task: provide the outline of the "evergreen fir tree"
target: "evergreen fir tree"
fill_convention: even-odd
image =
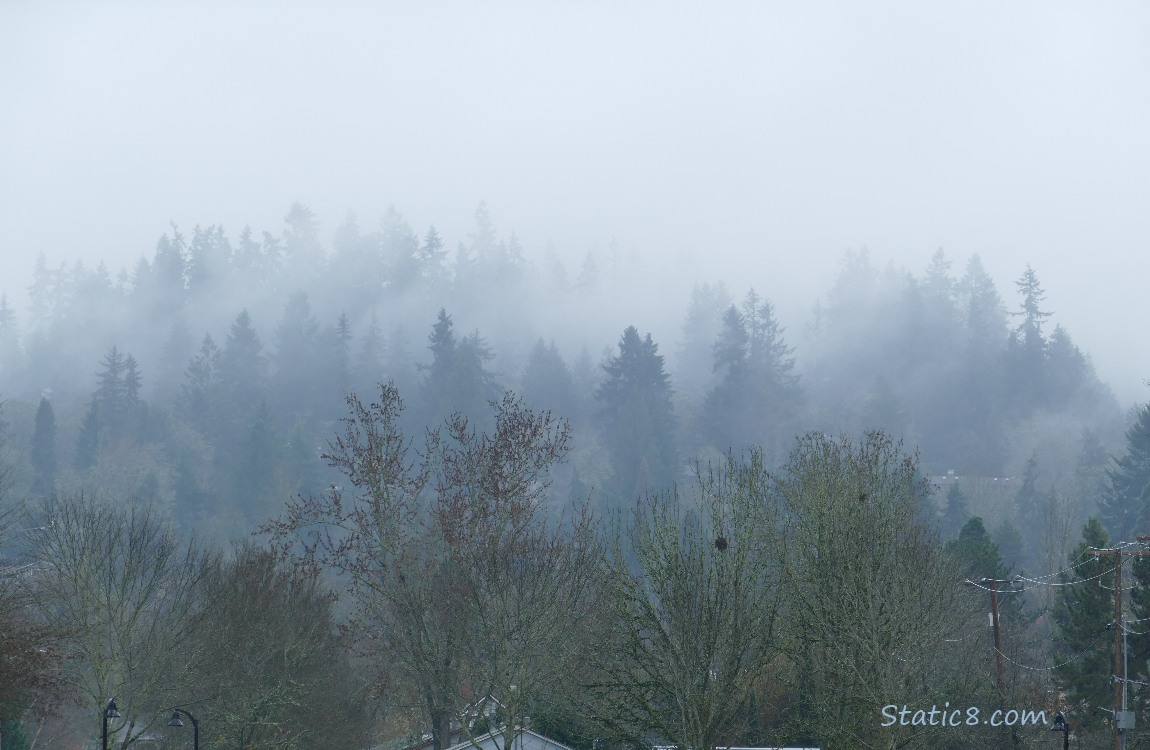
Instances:
[[[224,233],[222,226],[213,225],[204,230],[198,225],[194,228],[192,239],[188,251],[186,270],[187,283],[190,293],[196,295],[207,295],[215,293],[223,280],[231,263],[232,249],[229,241]]]
[[[581,416],[581,407],[571,372],[554,342],[547,344],[539,337],[529,354],[521,380],[521,394],[526,404],[539,411],[545,410],[553,412],[557,416],[572,421],[577,421]]]
[[[433,356],[430,364],[421,367],[424,372],[422,391],[425,418],[428,424],[437,424],[457,412],[481,425],[490,417],[489,402],[497,397],[495,382],[486,365],[493,357],[492,352],[477,331],[460,340],[456,338],[452,317],[441,308],[428,340],[428,348]]]
[[[674,442],[675,422],[670,381],[664,370],[663,360],[650,334],[642,338],[633,325],[625,329],[618,345],[618,354],[610,358],[603,367],[605,377],[596,394],[599,405],[605,441],[611,457],[612,469],[612,491],[616,498],[628,500],[642,494],[662,489],[678,479],[676,448]]]
[[[1101,517],[1108,531],[1118,540],[1132,540],[1138,533],[1150,533],[1150,510],[1143,498],[1150,483],[1150,403],[1138,409],[1134,422],[1126,431],[1126,449],[1122,456],[1116,457],[1106,476],[1106,483],[1101,504]]]
[[[448,278],[448,272],[446,266],[447,251],[444,242],[434,227],[430,226],[417,253],[420,269],[420,273],[425,289],[430,290],[439,290],[445,286]]]
[[[414,288],[420,280],[421,271],[419,250],[420,246],[419,240],[407,222],[394,207],[390,205],[381,221],[380,225],[379,244],[385,266],[385,276],[387,289],[397,293],[403,293]]]
[[[250,421],[258,404],[267,399],[268,364],[259,335],[254,328],[246,308],[237,317],[231,326],[223,349],[219,357],[219,380],[223,420],[218,440],[227,452],[234,451],[245,428]]]
[[[272,363],[273,369],[274,403],[280,424],[289,424],[297,414],[308,421],[316,416],[321,402],[320,393],[324,379],[325,364],[321,355],[318,335],[319,325],[312,312],[308,296],[305,292],[296,292],[289,297],[282,317],[276,329],[276,347]]]
[[[1054,619],[1058,629],[1055,639],[1054,661],[1058,665],[1053,672],[1058,687],[1065,692],[1069,705],[1084,704],[1087,708],[1079,713],[1084,728],[1101,724],[1102,720],[1099,708],[1110,708],[1112,703],[1113,639],[1111,633],[1114,611],[1114,558],[1091,555],[1088,550],[1107,548],[1110,540],[1098,519],[1091,518],[1084,528],[1081,542],[1072,553],[1068,562],[1072,572],[1062,573],[1054,609]]]
[[[944,537],[955,538],[971,518],[967,505],[965,495],[958,481],[954,481],[949,486],[946,497],[946,505],[943,513],[941,530]]]
[[[986,529],[982,517],[972,516],[964,523],[957,537],[946,545],[947,550],[957,556],[966,566],[966,576],[977,583],[984,578],[1007,580],[1010,574],[1010,569],[1003,561],[997,546]]]
[[[781,457],[783,436],[789,436],[799,394],[791,349],[782,338],[782,329],[774,315],[773,306],[750,289],[740,312],[733,304],[723,315],[721,333],[713,348],[714,371],[720,375],[720,380],[706,397],[701,418],[702,432],[717,448],[739,450],[753,446],[763,447],[769,458]]]
[[[682,333],[676,359],[676,373],[680,388],[688,392],[702,392],[710,385],[715,370],[711,365],[715,342],[725,333],[727,324],[726,318],[732,305],[731,296],[725,285],[720,282],[715,284],[705,283],[694,285],[685,320],[681,328]]]
[[[1015,507],[1020,528],[1036,527],[1039,512],[1040,496],[1037,486],[1038,473],[1036,457],[1032,456],[1026,462],[1022,481],[1014,497]]]
[[[210,335],[205,335],[200,347],[187,366],[181,401],[182,411],[186,418],[205,435],[214,435],[219,426],[222,393],[220,368],[222,352]]]
[[[1041,287],[1036,272],[1028,265],[1016,285],[1022,298],[1019,310],[1014,314],[1021,318],[1019,325],[1013,330],[1009,339],[1006,354],[1006,382],[1014,414],[1028,415],[1035,409],[1047,403],[1049,384],[1047,361],[1047,341],[1041,328],[1052,313],[1042,310],[1041,305],[1045,298],[1045,293]]]

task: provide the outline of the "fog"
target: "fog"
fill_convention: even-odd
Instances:
[[[293,201],[316,212],[326,244],[350,210],[370,229],[392,204],[418,233],[435,224],[450,251],[472,231],[475,207],[485,200],[502,237],[515,234],[529,258],[542,259],[549,246],[574,270],[586,253],[615,245],[642,258],[676,300],[630,298],[614,329],[633,323],[671,344],[693,282],[725,279],[737,296],[750,284],[778,305],[783,324],[797,331],[848,249],[868,248],[876,262],[921,271],[939,246],[958,264],[977,253],[1013,310],[1015,280],[1029,263],[1040,275],[1052,310],[1124,404],[1144,400],[1150,355],[1133,326],[1150,318],[1150,298],[1144,292],[1150,197],[1150,106],[1143,94],[1150,82],[1149,9],[1137,4],[730,3],[719,6],[642,3],[521,4],[517,3],[213,3],[199,4],[8,2],[0,8],[0,288],[22,312],[35,256],[131,269],[173,222],[183,230],[220,223],[233,239],[243,227],[277,233]]]

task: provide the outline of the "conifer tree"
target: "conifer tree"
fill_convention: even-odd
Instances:
[[[490,411],[488,404],[497,397],[495,382],[486,365],[494,356],[477,330],[460,340],[455,336],[453,318],[441,308],[428,340],[428,348],[433,356],[430,364],[420,367],[425,371],[422,391],[425,418],[429,424],[437,424],[456,412],[484,424]]]
[[[1150,507],[1145,500],[1150,481],[1150,403],[1139,407],[1133,424],[1126,431],[1126,449],[1123,455],[1116,457],[1106,474],[1106,482],[1101,504],[1101,518],[1107,529],[1116,539],[1131,540],[1139,533],[1150,533]]]
[[[394,206],[390,206],[380,223],[379,242],[385,268],[387,289],[396,293],[402,293],[415,288],[420,278],[419,239],[410,226]]]
[[[420,274],[426,289],[431,290],[437,290],[445,285],[448,277],[446,262],[447,253],[444,242],[436,230],[434,226],[429,227],[417,252],[420,269]]]
[[[254,412],[255,405],[266,398],[268,364],[261,339],[253,326],[249,313],[244,309],[232,324],[219,360],[219,376],[226,412],[239,424],[232,424],[236,428],[247,421]]]
[[[182,406],[188,420],[206,435],[211,435],[217,427],[221,406],[221,378],[220,369],[222,352],[210,335],[205,335],[200,347],[187,366],[185,380],[182,386]]]
[[[976,582],[983,578],[1005,580],[1010,573],[1010,569],[1003,561],[997,546],[988,532],[981,517],[973,516],[963,525],[957,538],[947,544],[947,551],[957,555],[966,567],[966,575]]]
[[[701,430],[718,448],[739,450],[752,446],[764,446],[768,460],[781,457],[773,444],[788,433],[799,396],[797,379],[793,374],[792,349],[786,343],[770,302],[761,298],[751,288],[746,297],[741,311],[732,305],[723,315],[721,333],[713,348],[714,371],[720,375],[720,380],[705,398]]]
[[[304,292],[296,292],[290,296],[285,306],[283,315],[276,329],[276,346],[272,360],[273,371],[274,398],[281,424],[289,423],[294,415],[301,414],[306,420],[316,415],[319,398],[318,391],[323,380],[326,364],[320,355],[319,336],[319,324],[312,313],[308,295]]]
[[[1015,494],[1015,506],[1020,528],[1026,528],[1036,524],[1040,500],[1040,496],[1037,486],[1038,475],[1036,458],[1032,456],[1026,461],[1022,482]]]
[[[521,380],[522,397],[525,403],[537,410],[547,410],[560,417],[577,423],[582,411],[571,372],[554,342],[547,344],[539,337],[529,354]]]
[[[673,411],[670,379],[664,370],[663,360],[650,334],[642,338],[633,325],[625,329],[618,345],[618,354],[610,358],[603,367],[606,377],[596,393],[606,441],[612,464],[612,489],[616,497],[629,498],[668,486],[677,479],[677,461],[674,434],[676,420]]]
[[[1021,319],[1019,325],[1011,332],[1006,353],[1006,384],[1010,394],[1014,413],[1026,415],[1047,402],[1048,392],[1047,340],[1041,327],[1052,314],[1042,309],[1045,293],[1033,268],[1028,264],[1023,274],[1016,283],[1021,299],[1019,310],[1013,314]]]
[[[694,285],[685,320],[681,328],[682,333],[676,359],[677,380],[682,388],[688,391],[704,391],[712,379],[714,370],[711,366],[712,355],[716,340],[725,333],[727,324],[726,318],[732,303],[731,296],[723,283],[704,283]]]
[[[946,497],[946,504],[943,515],[941,531],[944,537],[951,538],[957,536],[971,518],[967,505],[965,495],[958,481],[954,481],[949,486]]]
[[[1083,529],[1082,540],[1072,553],[1068,561],[1071,572],[1062,573],[1054,609],[1054,619],[1058,627],[1053,658],[1058,666],[1054,670],[1054,677],[1060,689],[1066,692],[1069,704],[1083,703],[1089,708],[1078,713],[1084,726],[1101,724],[1099,708],[1110,708],[1113,694],[1111,684],[1113,653],[1111,628],[1114,614],[1114,557],[1092,556],[1088,550],[1106,548],[1110,540],[1098,519],[1091,518]]]

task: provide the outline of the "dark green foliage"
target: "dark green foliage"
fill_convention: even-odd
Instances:
[[[969,518],[956,539],[946,544],[946,551],[959,559],[964,569],[965,578],[977,588],[988,589],[992,586],[988,579],[994,579],[1004,649],[1009,652],[1013,651],[1026,624],[1023,611],[1024,601],[1020,586],[1011,580],[1014,571],[1003,559],[998,546],[986,528],[981,517],[975,516]],[[986,600],[989,607],[989,593]]]
[[[1110,708],[1113,694],[1110,679],[1113,669],[1113,641],[1111,629],[1114,617],[1114,574],[1116,557],[1089,555],[1089,549],[1104,549],[1111,543],[1099,520],[1092,517],[1083,529],[1082,540],[1070,556],[1068,562],[1071,572],[1062,574],[1054,609],[1054,620],[1058,627],[1053,658],[1057,666],[1053,673],[1058,686],[1066,692],[1070,704],[1084,702],[1089,710],[1080,712],[1083,725],[1098,725],[1102,719],[1096,708]]]
[[[957,536],[971,518],[967,505],[965,496],[958,481],[953,481],[949,486],[946,497],[946,502],[941,521],[941,531],[943,538],[952,539]]]
[[[987,531],[981,517],[973,516],[965,523],[956,539],[947,544],[947,550],[958,556],[966,567],[967,576],[976,582],[984,578],[1006,579],[1010,571],[1002,560],[996,545]]]
[[[668,486],[677,479],[679,473],[674,436],[676,422],[672,407],[670,378],[663,369],[663,358],[649,333],[643,338],[633,325],[624,330],[618,345],[618,354],[610,358],[603,366],[605,378],[596,393],[604,439],[611,457],[612,475],[610,492],[617,498],[628,499]]]
[[[26,731],[22,722],[6,720],[0,722],[0,735],[2,735],[3,746],[4,750],[29,750],[30,746]]]
[[[1116,539],[1129,540],[1138,534],[1150,533],[1150,507],[1145,496],[1150,483],[1150,404],[1139,407],[1134,422],[1126,431],[1126,444],[1124,453],[1116,457],[1108,472],[1100,510],[1102,520]]]

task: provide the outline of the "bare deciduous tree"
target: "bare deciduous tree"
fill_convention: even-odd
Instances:
[[[333,597],[313,571],[303,570],[270,550],[247,544],[238,546],[230,558],[211,565],[202,590],[212,616],[197,635],[200,666],[194,676],[204,703],[195,711],[209,729],[203,737],[203,747],[292,750],[312,746],[347,747],[367,745],[362,703],[356,699],[359,685],[349,666],[348,653],[342,644],[333,608]]]
[[[149,506],[127,506],[80,495],[52,497],[30,510],[27,523],[32,562],[37,566],[27,590],[42,621],[60,624],[68,636],[62,642],[67,676],[94,718],[109,698],[116,697],[124,718],[112,722],[111,730],[125,749],[162,718],[171,706],[187,701],[189,667],[197,656],[184,651],[206,610],[198,605],[196,593],[210,556],[191,543],[185,545]]]
[[[777,560],[787,597],[783,643],[796,668],[796,687],[803,709],[794,721],[795,731],[827,748],[936,747],[944,736],[952,740],[960,733],[930,726],[882,726],[881,708],[890,704],[918,706],[942,696],[957,705],[992,671],[981,648],[972,654],[964,642],[967,635],[983,632],[981,608],[973,598],[959,596],[961,569],[939,546],[919,516],[929,487],[919,474],[916,458],[884,434],[873,431],[857,442],[812,432],[800,438],[777,484],[783,516]]]
[[[419,453],[399,426],[403,403],[393,383],[381,385],[378,400],[366,406],[354,395],[348,397],[349,415],[325,457],[352,485],[290,503],[286,515],[266,528],[283,548],[302,542],[305,559],[343,575],[356,606],[354,623],[381,667],[380,681],[399,695],[410,695],[431,728],[437,750],[451,744],[452,731],[473,729],[463,710],[493,697],[503,704],[501,718],[510,734],[519,722],[527,695],[560,678],[563,660],[573,658],[572,632],[584,615],[597,567],[592,520],[579,510],[564,522],[551,518],[546,506],[549,468],[566,457],[570,433],[566,422],[529,411],[509,392],[495,407],[495,427],[490,434],[478,433],[465,418],[455,414],[443,430],[429,430]]]
[[[604,652],[600,681],[594,688],[603,722],[628,742],[654,741],[684,748],[712,748],[745,742],[742,730],[733,720],[748,707],[755,686],[770,668],[779,595],[770,554],[774,525],[769,503],[769,478],[763,467],[761,452],[754,452],[745,463],[729,455],[723,465],[701,475],[697,497],[685,498],[678,491],[639,500],[626,545],[617,545],[612,561],[613,648]]]

